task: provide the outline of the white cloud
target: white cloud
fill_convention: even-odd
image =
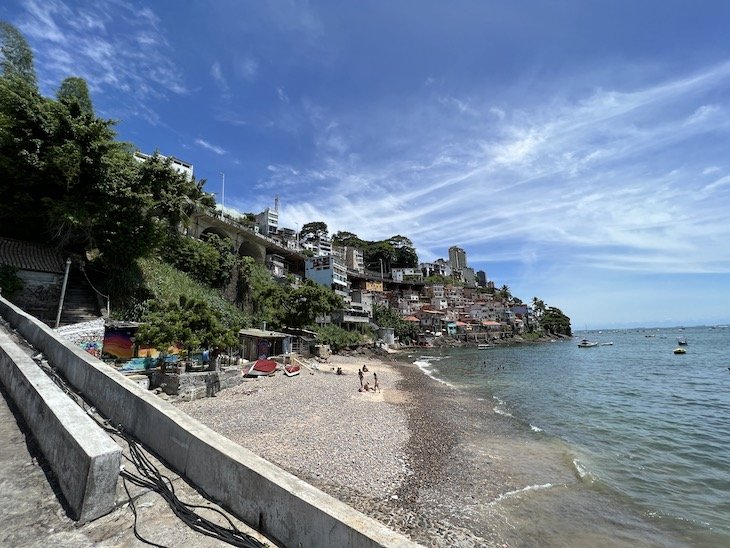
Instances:
[[[226,150],[218,146],[212,144],[205,140],[198,138],[194,142],[203,148],[213,152],[218,155],[223,155],[228,154]]]
[[[256,79],[259,67],[259,62],[252,54],[248,53],[235,61],[236,73],[240,78],[248,81],[252,81]]]
[[[102,1],[91,4],[74,4],[61,0],[28,0],[23,3],[25,11],[19,18],[18,28],[25,34],[34,50],[37,72],[42,87],[52,94],[62,80],[70,76],[80,76],[86,80],[92,92],[107,91],[123,91],[127,100],[126,105],[115,105],[119,109],[135,113],[139,102],[165,97],[168,93],[183,94],[188,92],[180,70],[170,59],[171,50],[159,26],[159,18],[148,8],[140,9],[136,4],[119,1]]]
[[[287,182],[312,193],[307,202],[283,208],[283,220],[288,213],[301,220],[323,219],[332,230],[347,229],[369,240],[404,233],[413,238],[420,252],[442,256],[449,245],[460,244],[491,260],[520,261],[531,265],[536,259],[535,249],[550,249],[542,264],[559,261],[564,269],[570,265],[643,272],[730,272],[730,250],[721,243],[730,239],[730,225],[724,220],[728,205],[727,178],[720,178],[705,187],[694,180],[699,171],[708,174],[705,139],[727,138],[730,132],[724,117],[715,115],[721,104],[703,108],[705,92],[726,88],[730,76],[727,64],[694,75],[628,92],[612,90],[599,91],[572,102],[540,102],[506,118],[489,105],[470,100],[469,106],[479,114],[469,125],[455,124],[448,114],[434,120],[434,110],[418,119],[424,104],[414,104],[411,112],[366,113],[348,120],[320,107],[307,108],[317,133],[319,158],[314,167],[287,174]],[[380,155],[358,160],[344,153],[371,134],[379,136]],[[335,147],[337,136],[347,135],[347,147]],[[693,112],[691,125],[686,113]]]

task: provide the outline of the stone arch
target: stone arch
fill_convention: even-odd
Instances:
[[[203,230],[199,235],[199,239],[204,240],[206,239],[206,235],[214,234],[222,238],[226,238],[233,239],[226,231],[216,227],[211,226]]]
[[[260,263],[264,263],[266,258],[266,251],[265,247],[259,244],[250,241],[244,240],[239,247],[238,252],[238,256],[245,256],[252,257],[255,261]]]

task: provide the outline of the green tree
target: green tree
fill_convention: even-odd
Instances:
[[[217,347],[222,348],[233,346],[237,343],[236,329],[226,328],[220,321],[209,305],[203,301],[181,296],[178,303],[163,304],[156,301],[151,304],[149,313],[137,331],[136,338],[140,343],[152,345],[163,352],[173,345],[180,345],[190,353],[196,349]]]
[[[78,116],[82,114],[91,116],[94,114],[93,107],[86,81],[78,77],[69,77],[62,82],[57,93],[57,97],[59,101],[67,106],[73,115]]]
[[[399,235],[390,237],[386,242],[393,248],[394,252],[393,259],[391,267],[410,268],[416,268],[418,265],[418,257],[412,242],[409,238]]]
[[[348,331],[338,326],[332,324],[328,324],[317,329],[317,339],[319,343],[329,345],[331,349],[335,353],[345,348],[357,346],[363,342],[363,337],[360,333],[353,331]]]
[[[321,221],[311,222],[304,224],[300,232],[300,241],[314,241],[328,237],[328,229],[327,224]]]
[[[417,339],[418,331],[418,325],[411,322],[405,321],[398,311],[386,306],[377,304],[373,306],[373,321],[380,327],[393,328],[396,336],[402,340],[409,339],[413,340]]]
[[[535,312],[536,319],[539,321],[546,309],[546,306],[543,300],[536,298],[538,297],[533,297],[532,303],[533,309]]]
[[[540,326],[545,332],[570,336],[572,335],[570,320],[559,308],[553,307],[547,307],[539,322]]]
[[[333,235],[332,240],[333,244],[341,246],[354,247],[361,249],[365,247],[366,243],[365,241],[361,239],[355,234],[351,232],[343,231],[339,231]]]
[[[0,21],[0,76],[5,77],[18,77],[34,89],[37,89],[37,82],[34,68],[32,51],[24,37],[12,24],[4,21]]]
[[[316,317],[327,314],[344,306],[343,300],[330,289],[315,283],[311,280],[306,280],[301,286],[296,288],[289,286],[277,297],[281,299],[278,305],[281,311],[279,319],[280,327],[303,328],[314,324]]]

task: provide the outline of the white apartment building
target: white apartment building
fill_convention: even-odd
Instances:
[[[301,242],[302,248],[313,252],[315,256],[320,257],[333,255],[333,247],[330,239],[324,238],[317,238],[319,239],[310,240],[305,242]],[[344,259],[340,259],[344,267],[345,262]]]
[[[324,256],[322,257],[311,257],[306,259],[305,264],[305,278],[310,279],[319,284],[330,288],[343,298],[349,299],[347,276],[347,270],[343,263],[335,257],[331,256]]]
[[[193,165],[187,162],[185,162],[174,157],[169,157],[161,155],[157,155],[164,160],[170,159],[172,169],[181,174],[185,175],[188,181],[192,181],[194,176]],[[134,158],[139,162],[143,162],[151,158],[153,156],[139,151],[134,152]]]
[[[391,268],[391,274],[393,281],[397,282],[412,281],[422,281],[423,275],[420,269],[412,268]]]

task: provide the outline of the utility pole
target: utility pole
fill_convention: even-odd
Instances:
[[[55,327],[58,328],[60,323],[61,316],[64,302],[67,285],[71,263],[72,263],[71,258],[68,258],[66,262],[65,274],[64,275],[61,292],[58,308],[55,324]]]

